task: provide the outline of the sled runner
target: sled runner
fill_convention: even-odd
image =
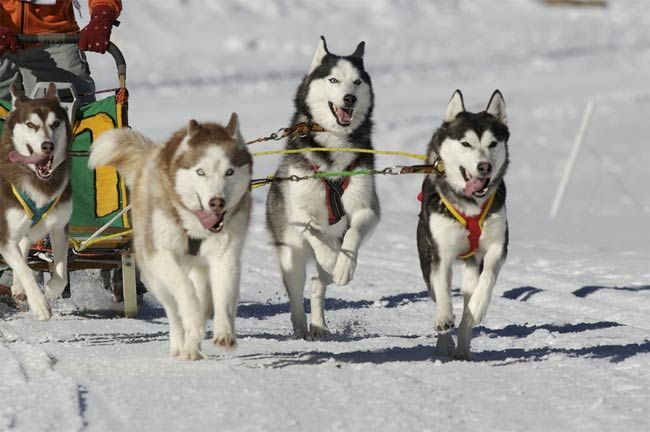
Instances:
[[[68,264],[68,270],[98,269],[107,270],[121,268],[125,317],[135,317],[137,313],[137,301],[135,267],[130,248],[131,226],[128,213],[128,195],[124,181],[113,167],[100,167],[94,171],[89,169],[87,165],[89,150],[94,140],[105,131],[128,126],[128,92],[126,88],[126,62],[118,47],[111,42],[108,51],[115,60],[119,84],[118,88],[96,92],[101,93],[112,92],[111,96],[79,107],[77,92],[70,83],[56,83],[58,95],[70,118],[74,139],[67,153],[72,160],[72,173],[71,177],[73,212],[70,222]],[[46,239],[34,244],[29,255],[29,266],[35,270],[48,271],[51,258],[51,251]],[[77,44],[79,38],[78,34],[43,34],[39,35],[20,35],[19,40],[24,43],[56,44],[67,43]],[[0,133],[6,116],[12,110],[11,101],[0,100]],[[49,83],[38,83],[34,89],[32,97],[41,97]],[[10,268],[0,260],[0,274]],[[29,215],[29,203],[21,203]],[[70,296],[68,286],[63,297]]]

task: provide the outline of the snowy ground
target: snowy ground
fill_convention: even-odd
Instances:
[[[95,272],[74,274],[72,299],[56,301],[51,322],[36,322],[27,314],[6,312],[0,322],[0,430],[452,430],[647,430],[650,413],[650,194],[650,151],[646,142],[650,132],[650,17],[645,0],[612,0],[606,9],[547,8],[532,0],[493,0],[302,2],[289,0],[169,1],[140,0],[128,3],[115,37],[128,59],[132,125],[159,140],[191,119],[226,121],[231,111],[239,112],[246,138],[264,135],[288,123],[295,86],[308,66],[319,34],[325,34],[333,52],[350,53],[361,39],[367,40],[366,61],[376,90],[375,148],[422,152],[454,89],[461,88],[470,109],[482,109],[494,87],[503,90],[511,128],[511,169],[507,177],[511,240],[510,255],[495,289],[492,304],[472,343],[476,362],[450,362],[434,356],[434,305],[425,294],[414,245],[420,177],[378,178],[384,219],[362,252],[355,280],[347,287],[328,291],[327,318],[335,336],[328,341],[310,342],[292,340],[286,297],[262,221],[265,190],[255,191],[255,209],[246,251],[238,322],[239,348],[225,353],[205,341],[206,362],[186,363],[167,359],[168,327],[162,308],[148,295],[139,320],[117,318],[118,308],[101,289]],[[585,105],[590,98],[596,99],[595,112],[559,217],[552,222],[547,215]],[[90,55],[100,87],[113,86],[110,60]],[[272,173],[277,158],[256,159],[256,175]],[[379,157],[378,167],[412,162],[401,158]],[[260,144],[259,150],[279,147]]]

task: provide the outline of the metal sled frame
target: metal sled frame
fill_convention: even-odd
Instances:
[[[122,280],[124,315],[129,318],[136,318],[138,313],[135,262],[131,246],[131,240],[129,235],[123,235],[117,240],[113,239],[95,242],[85,250],[91,253],[79,253],[74,246],[68,250],[68,271],[91,269],[108,270],[122,268]],[[122,96],[123,100],[118,114],[121,120],[120,126],[128,127],[127,105],[128,95],[126,88],[126,62],[122,53],[116,45],[110,42],[107,52],[112,56],[116,64],[119,87],[116,93],[118,98]],[[54,44],[76,44],[79,40],[79,34],[40,34],[36,35],[18,35],[18,39],[23,43]],[[33,270],[44,271],[49,271],[49,263],[45,260],[32,257],[28,263]],[[71,225],[70,230],[71,239],[74,243],[75,226]],[[5,265],[0,265],[0,274],[9,268]],[[106,231],[112,234],[117,230],[113,228]],[[69,292],[70,279],[65,290]]]

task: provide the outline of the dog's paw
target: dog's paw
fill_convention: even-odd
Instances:
[[[196,361],[205,359],[205,356],[200,351],[200,350],[193,349],[191,350],[185,350],[181,351],[178,357],[180,360],[191,361]]]
[[[311,337],[311,340],[316,340],[321,339],[325,337],[331,336],[331,333],[327,326],[322,326],[311,324],[310,327],[309,333]]]
[[[454,328],[454,319],[453,315],[449,316],[440,316],[436,321],[435,326],[435,330],[440,333],[444,333],[449,332]]]
[[[54,277],[46,284],[45,291],[46,296],[49,300],[53,300],[59,298],[65,289],[68,282],[58,277]]]
[[[43,321],[51,319],[51,310],[46,298],[42,295],[39,296],[32,296],[30,299],[28,296],[28,302],[30,310],[33,312],[37,319]]]
[[[213,343],[217,346],[224,349],[231,349],[236,347],[237,342],[236,337],[232,332],[226,331],[216,331],[213,339]]]
[[[472,361],[473,357],[469,349],[466,349],[459,347],[453,352],[452,359],[456,360],[465,361]]]
[[[334,270],[332,274],[333,281],[339,286],[344,286],[348,284],[352,279],[356,268],[356,259],[352,258],[343,252],[339,254]]]
[[[294,329],[294,331],[293,338],[297,340],[314,341],[314,338],[311,333],[307,328],[303,328],[305,329]]]

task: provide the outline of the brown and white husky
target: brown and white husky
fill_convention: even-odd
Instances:
[[[128,129],[119,129],[106,132],[92,145],[89,166],[112,165],[123,175],[132,192],[135,258],[147,287],[164,306],[170,325],[170,355],[191,361],[203,358],[200,348],[208,316],[214,309],[214,343],[227,349],[236,343],[235,317],[239,294],[240,266],[241,254],[249,222],[252,203],[250,189],[252,159],[239,132],[238,117],[234,113],[226,127],[211,123],[199,123],[193,120],[184,128],[177,132],[163,145],[157,145],[141,134]]]
[[[26,296],[31,310],[39,320],[50,319],[51,311],[45,296],[39,287],[27,262],[27,255],[30,247],[33,243],[49,234],[53,250],[52,276],[45,288],[45,293],[50,300],[59,297],[67,284],[67,266],[68,226],[72,211],[70,180],[71,163],[66,154],[72,137],[71,128],[66,111],[60,106],[55,84],[50,84],[45,98],[29,99],[13,85],[11,89],[13,108],[6,119],[0,146],[0,253],[5,262],[12,268],[14,281],[11,292],[15,296]]]

